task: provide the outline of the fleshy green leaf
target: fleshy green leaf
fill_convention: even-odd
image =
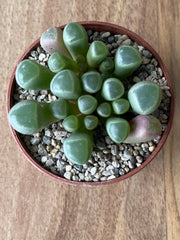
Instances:
[[[79,71],[79,67],[78,67],[77,63],[70,58],[60,53],[56,52],[54,53],[53,53],[50,57],[48,61],[48,65],[51,71],[55,73],[59,72],[65,69],[68,69],[74,71]]]
[[[51,105],[52,104],[36,102],[38,101],[25,100],[18,103],[12,107],[10,111],[8,116],[9,120],[10,123],[15,130],[23,134],[32,134],[37,132],[41,130],[45,127],[58,120],[57,118],[53,116],[51,106]]]
[[[76,133],[72,133],[64,142],[63,146],[66,157],[73,163],[81,165],[86,163],[90,157],[93,147],[93,142],[92,135],[87,133],[83,133],[75,132]]]
[[[134,111],[139,114],[149,114],[156,110],[160,104],[162,97],[161,89],[160,88],[157,84],[150,82],[146,81],[142,81],[142,82],[137,83],[131,87],[128,93],[128,98],[131,106],[133,110]]]
[[[50,103],[51,111],[54,117],[58,119],[62,119],[66,118],[69,112],[69,104],[66,100],[62,99],[61,99],[54,101]]]
[[[79,60],[83,55],[85,58],[88,48],[88,37],[86,31],[83,26],[77,23],[73,22],[66,25],[63,32],[63,36],[64,42],[67,48],[72,56],[74,60],[82,62],[82,58],[81,61]]]
[[[115,113],[118,114],[122,114],[126,113],[129,109],[130,105],[128,100],[123,98],[119,98],[121,99],[118,99],[112,102],[112,106]]]
[[[90,46],[87,53],[87,62],[89,66],[95,68],[107,57],[108,53],[109,53],[108,48],[103,42],[98,41],[94,41]]]
[[[73,71],[69,70],[63,70],[61,71],[55,75],[51,82],[50,87],[51,90],[53,94],[61,98],[66,99],[76,99],[80,96],[82,91],[81,84],[80,80]]]
[[[113,62],[112,58],[108,57],[100,64],[99,69],[99,71],[103,73],[111,73],[114,69],[114,60]]]
[[[122,83],[119,79],[115,78],[108,78],[110,79],[106,79],[103,84],[102,89],[102,95],[104,99],[108,101],[112,101],[117,99],[121,97],[124,93],[124,87]]]
[[[110,103],[104,102],[100,104],[97,108],[97,113],[102,117],[106,118],[110,116],[111,114],[111,107]]]
[[[128,121],[122,118],[116,117],[111,117],[113,118],[109,118],[106,122],[106,129],[109,136],[114,142],[119,143],[123,142],[127,137],[130,131],[130,127]]]
[[[102,84],[102,78],[100,74],[98,72],[94,71],[90,71],[85,73],[84,73],[81,78],[83,85],[83,87],[85,91],[90,93],[94,93],[98,92],[101,88]]]
[[[19,86],[25,89],[34,90],[38,90],[49,89],[50,87],[50,83],[54,75],[49,69],[39,64],[32,60],[26,59],[21,62],[20,63],[17,67],[15,75],[17,83]]]
[[[92,114],[95,110],[97,106],[97,102],[96,98],[90,95],[82,95],[82,96],[78,98],[78,105],[80,112],[87,115],[88,114]]]
[[[62,124],[65,130],[71,132],[77,131],[79,127],[79,119],[78,117],[74,115],[71,115],[69,116],[64,119]]]
[[[140,65],[142,61],[141,55],[140,54],[134,47],[130,46],[125,46],[125,45],[119,47],[115,55],[115,74],[122,79],[123,78],[124,78],[131,75]]]
[[[92,130],[96,128],[98,124],[99,121],[97,117],[93,115],[89,115],[85,117],[84,120],[84,124],[87,130]]]

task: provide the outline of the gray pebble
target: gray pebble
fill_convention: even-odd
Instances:
[[[111,148],[111,154],[113,155],[117,155],[118,153],[118,149],[117,145],[112,145]]]
[[[91,175],[95,176],[93,175],[95,175],[97,171],[97,167],[92,167],[90,171]]]
[[[112,175],[108,177],[107,180],[111,180],[116,178],[116,176],[114,175]]]
[[[42,144],[39,144],[38,147],[38,154],[41,155],[47,155],[47,152],[45,148]]]
[[[79,173],[79,176],[80,180],[84,180],[85,177],[83,173]]]
[[[46,156],[42,156],[41,158],[41,162],[44,163],[48,160],[48,157]]]
[[[64,175],[65,178],[69,180],[71,180],[72,174],[71,172],[65,172]]]
[[[147,50],[143,50],[142,53],[145,57],[150,58],[152,57],[152,54]]]
[[[48,129],[46,129],[45,132],[45,136],[50,137],[52,137],[52,132]]]
[[[132,158],[132,154],[127,150],[124,151],[124,156],[127,160]]]
[[[33,139],[32,137],[30,141],[32,145],[36,145],[40,143],[41,139],[40,137],[33,137]]]
[[[119,172],[119,173],[121,176],[125,174],[125,170],[124,169],[120,169]]]
[[[107,179],[108,178],[104,176],[100,178],[100,181],[106,181]]]
[[[73,166],[77,171],[81,172],[83,168],[83,166],[81,165],[74,164]]]
[[[46,162],[46,166],[50,167],[51,166],[55,163],[54,162],[52,159],[48,159]]]
[[[47,145],[50,145],[51,143],[51,138],[46,136],[44,136],[43,139],[43,143]]]
[[[102,174],[103,176],[107,176],[111,175],[110,171],[103,171]]]
[[[131,40],[129,39],[124,40],[121,44],[124,45],[131,45]]]
[[[118,161],[116,160],[115,159],[112,163],[113,167],[118,168],[119,168],[120,165]]]
[[[106,32],[101,35],[102,38],[106,38],[110,36],[110,32]]]

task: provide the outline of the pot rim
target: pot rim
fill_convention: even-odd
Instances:
[[[167,83],[170,88],[171,97],[170,112],[168,123],[166,128],[158,144],[155,149],[148,158],[144,161],[140,167],[137,167],[128,173],[124,175],[114,179],[100,182],[80,182],[69,180],[52,173],[44,168],[39,164],[35,161],[28,151],[24,143],[20,138],[20,134],[13,129],[9,123],[9,126],[12,134],[16,142],[28,161],[40,171],[46,175],[62,183],[66,183],[71,185],[92,187],[93,186],[98,186],[111,184],[116,183],[132,176],[139,172],[151,162],[162,148],[169,134],[172,125],[174,113],[174,95],[173,84],[169,76],[167,69],[164,64],[158,53],[154,50],[150,44],[145,41],[145,40],[135,33],[121,26],[106,22],[92,21],[81,21],[77,23],[81,23],[86,29],[90,29],[98,31],[110,32],[114,34],[124,34],[128,35],[131,39],[144,47],[152,53],[159,64],[167,81]],[[15,82],[15,72],[18,64],[25,58],[29,55],[30,51],[34,49],[40,45],[40,38],[32,43],[22,55],[17,62],[11,75],[9,82],[6,99],[6,104],[7,116],[9,111],[13,104],[12,94],[13,94]],[[66,24],[59,27],[62,29],[66,26]]]

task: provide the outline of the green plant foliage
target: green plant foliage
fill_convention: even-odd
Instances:
[[[93,147],[93,139],[91,134],[90,133],[80,132],[74,132],[76,133],[72,133],[69,138],[66,139],[63,145],[64,151],[65,154],[70,161],[76,164],[77,164],[81,165],[86,163],[90,157]]]
[[[140,65],[142,61],[142,59],[140,54],[134,47],[125,45],[120,47],[119,47],[116,53],[115,58],[115,75],[121,79],[131,75]]]
[[[99,115],[100,116],[106,118],[110,116],[111,114],[111,107],[110,103],[106,102],[104,102],[100,104],[97,108],[97,112]]]
[[[49,29],[42,34],[40,42],[42,47],[51,54],[48,63],[49,69],[31,60],[23,60],[18,66],[16,72],[16,81],[22,88],[35,90],[50,89],[53,94],[60,99],[50,103],[42,103],[35,101],[22,101],[14,106],[9,113],[9,122],[15,130],[23,134],[32,134],[41,130],[50,124],[60,119],[64,119],[62,124],[65,130],[72,133],[65,141],[63,146],[66,157],[72,162],[76,164],[83,164],[87,162],[90,157],[93,147],[93,130],[99,125],[105,125],[107,133],[112,140],[117,143],[125,142],[132,143],[137,143],[152,139],[161,133],[161,124],[157,119],[149,115],[145,116],[144,114],[152,113],[159,105],[161,101],[161,90],[156,84],[143,81],[134,85],[126,94],[123,83],[120,79],[123,79],[129,76],[140,66],[142,59],[140,53],[134,48],[130,46],[120,46],[117,51],[114,59],[107,57],[109,53],[107,46],[103,42],[97,41],[92,42],[88,50],[88,36],[83,26],[77,23],[69,23],[64,29],[64,31],[54,27]],[[132,110],[136,113],[143,114],[135,117],[129,122],[125,119],[116,115],[125,114],[123,117],[127,116],[127,112]]]
[[[23,88],[26,89],[33,90],[37,90],[50,89],[50,83],[54,75],[50,70],[43,66],[39,64],[32,60],[26,59],[24,60],[18,64],[15,74],[17,84]]]
[[[18,103],[12,107],[10,111],[8,116],[10,124],[12,125],[15,130],[23,134],[33,134],[39,131],[48,126],[52,123],[58,120],[67,116],[67,111],[66,107],[63,107],[63,104],[67,105],[66,104],[65,100],[61,101],[61,100],[51,103],[43,103],[31,100],[25,100]],[[59,109],[56,112],[55,109]]]
[[[119,98],[121,99],[118,99],[112,102],[112,106],[115,114],[119,114],[118,115],[126,113],[129,109],[130,105],[128,100],[123,98]]]
[[[75,115],[71,115],[69,116],[64,119],[62,124],[65,130],[71,132],[76,132],[74,131],[78,130],[79,126],[79,118]]]
[[[87,115],[89,116],[85,116],[84,120],[84,124],[87,130],[92,130],[96,128],[98,124],[99,120],[98,120],[97,116],[93,115]]]
[[[109,101],[113,101],[121,97],[124,93],[124,87],[122,83],[119,79],[115,78],[109,78],[105,80],[102,87],[102,95],[105,100]]]
[[[137,83],[131,87],[131,88],[128,93],[128,98],[132,108],[134,111],[135,112],[139,114],[146,114],[144,115],[150,114],[156,110],[160,104],[162,96],[161,88],[156,84],[151,82],[146,81],[142,81],[138,83]]]
[[[94,97],[90,95],[82,95],[82,96],[78,98],[78,105],[80,112],[87,115],[91,114],[96,110],[97,104],[97,99]]]
[[[106,45],[102,42],[98,41],[94,41],[90,46],[88,51],[87,54],[87,62],[89,66],[94,68],[98,67],[98,66],[107,56],[109,52],[108,53],[108,49]]]
[[[48,61],[48,64],[49,68],[52,72],[57,73],[65,69],[68,69],[73,71],[78,72],[79,70],[78,64],[75,62],[69,57],[67,57],[67,56],[57,52],[56,52],[54,53],[50,56],[50,57]]]
[[[101,76],[100,73],[99,73],[95,71],[91,71],[84,73],[81,78],[83,86],[83,88],[86,92],[90,93],[94,93],[98,92],[101,88],[102,84],[103,81]]]
[[[116,117],[111,117],[113,118],[109,118],[106,122],[106,129],[110,137],[114,142],[119,143],[123,142],[127,137],[130,131],[130,127],[128,121],[122,118]]]
[[[80,62],[80,57],[82,62],[82,55],[84,58],[85,59],[88,48],[88,37],[86,32],[82,25],[79,24],[74,22],[75,23],[70,23],[65,26],[63,33],[63,39],[66,46],[74,60],[79,60]]]
[[[61,71],[54,76],[51,82],[50,87],[51,91],[54,95],[64,99],[76,99],[80,96],[82,91],[81,82],[80,80],[74,72],[70,70],[66,69]]]
[[[112,58],[108,57],[100,64],[99,69],[99,71],[102,73],[112,73],[114,69],[114,60],[113,62]]]

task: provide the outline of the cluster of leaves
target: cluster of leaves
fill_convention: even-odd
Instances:
[[[92,134],[94,129],[100,124],[104,124],[110,138],[117,143],[123,142],[136,143],[149,140],[155,137],[161,133],[161,125],[159,120],[150,115],[159,105],[161,101],[161,91],[158,85],[145,81],[134,84],[126,94],[123,81],[135,71],[141,64],[141,55],[136,49],[130,46],[122,46],[118,48],[114,60],[108,56],[109,52],[107,47],[102,41],[95,41],[88,47],[88,36],[83,26],[77,23],[71,23],[65,26],[63,32],[60,28],[52,27],[42,34],[40,42],[42,47],[51,54],[48,63],[49,69],[43,66],[34,61],[27,59],[23,60],[18,66],[15,75],[18,85],[25,89],[31,89],[35,90],[50,89],[53,94],[60,99],[50,103],[45,103],[29,100],[22,101],[16,104],[9,112],[9,120],[14,129],[23,134],[32,134],[41,130],[59,119],[63,119],[63,127],[68,131],[73,133],[65,141],[63,146],[65,154],[70,161],[79,164],[84,164],[90,157],[93,147],[93,139]],[[138,115],[129,122],[123,117],[129,111],[133,111]]]

